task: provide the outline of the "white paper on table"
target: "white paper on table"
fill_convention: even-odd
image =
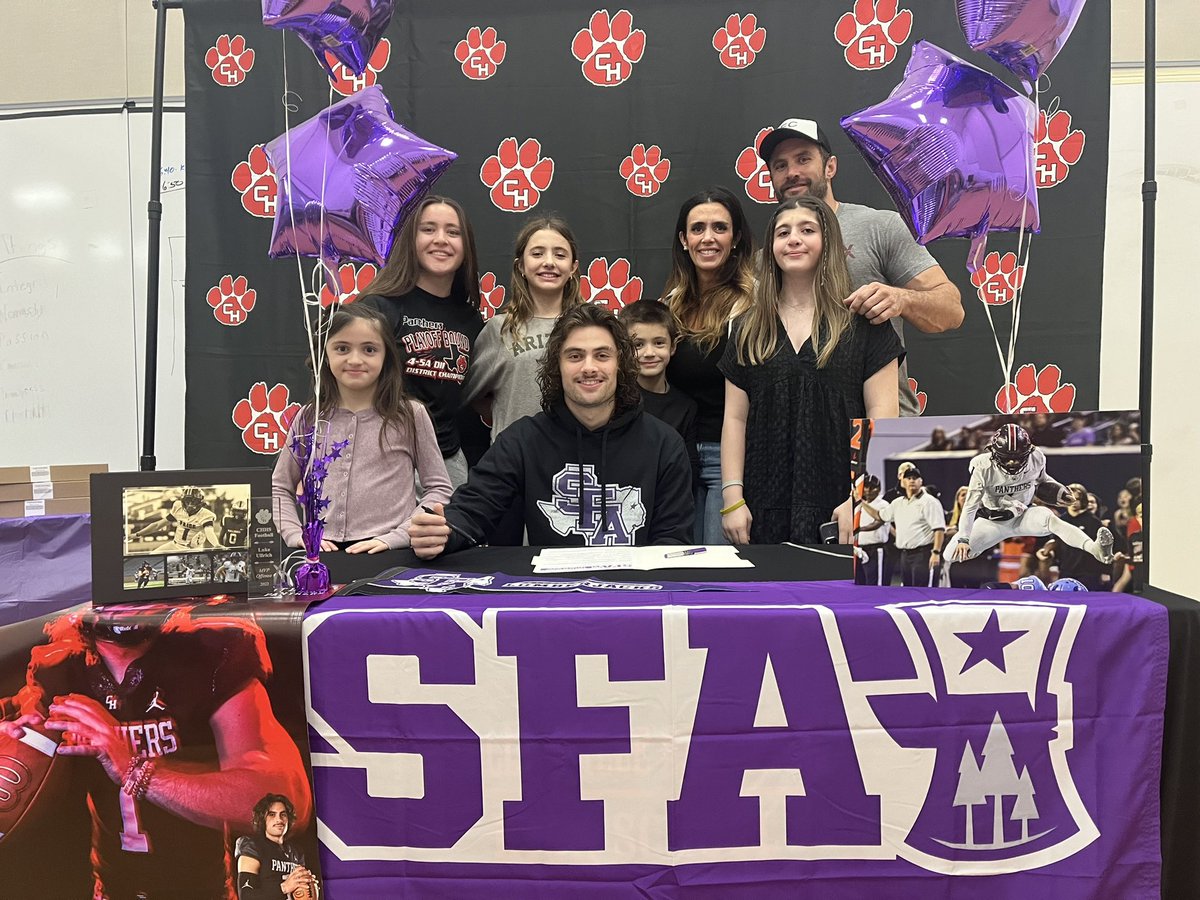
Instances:
[[[699,545],[689,546],[615,547],[587,547],[545,548],[532,560],[535,574],[622,569],[648,570],[663,569],[717,569],[753,567],[753,563],[740,557],[734,547],[727,545],[705,546],[702,552],[678,556],[684,550],[699,549]]]

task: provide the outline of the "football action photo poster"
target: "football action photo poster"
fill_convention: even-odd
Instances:
[[[241,890],[241,897],[290,895],[306,884],[315,898],[319,876],[302,704],[301,659],[293,617],[255,617],[243,602],[217,597],[193,602],[82,608],[0,629],[0,851],[4,897],[73,900],[96,897],[114,900],[227,900]],[[150,556],[145,564],[153,571],[163,557]],[[247,886],[259,886],[263,893],[246,893]],[[145,577],[161,579],[161,569]]]

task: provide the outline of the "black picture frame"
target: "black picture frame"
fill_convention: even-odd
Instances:
[[[96,473],[91,478],[92,598],[96,605],[145,602],[219,594],[244,595],[272,579],[275,530],[270,508],[271,470],[267,468],[218,469]]]

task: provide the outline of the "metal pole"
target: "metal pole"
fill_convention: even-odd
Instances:
[[[1150,511],[1152,440],[1151,423],[1153,356],[1155,234],[1155,219],[1157,186],[1155,178],[1156,82],[1156,15],[1154,0],[1145,0],[1145,71],[1144,178],[1142,189],[1143,209],[1139,403],[1142,449],[1142,536],[1145,582],[1150,582]]]
[[[160,177],[162,153],[163,102],[165,71],[166,17],[168,8],[182,8],[180,0],[152,0],[152,4],[157,11],[155,51],[150,164],[150,188],[148,206],[147,282],[143,429],[143,449],[139,467],[141,471],[152,471],[156,468],[155,445],[157,382],[157,348],[159,309],[159,278],[162,210]]]

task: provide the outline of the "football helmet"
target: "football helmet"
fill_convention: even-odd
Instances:
[[[248,502],[244,499],[235,499],[231,505],[231,515],[237,518],[246,518],[248,515]]]
[[[1036,575],[1029,575],[1012,582],[1012,589],[1031,591],[1045,591],[1047,588],[1043,581]]]
[[[1088,588],[1078,580],[1066,576],[1055,581],[1049,586],[1049,590],[1054,591],[1068,591],[1075,592],[1080,591],[1087,592]]]
[[[196,513],[203,505],[204,497],[201,489],[193,486],[189,486],[181,489],[179,499],[187,511],[192,514]]]
[[[1002,427],[995,432],[987,445],[987,449],[994,463],[1009,475],[1016,475],[1023,471],[1027,465],[1033,449],[1033,444],[1026,430],[1019,425],[1009,424]]]

